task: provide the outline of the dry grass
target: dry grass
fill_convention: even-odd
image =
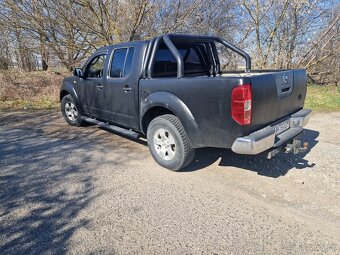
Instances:
[[[59,100],[59,91],[63,78],[68,75],[67,73],[57,74],[59,73],[38,71],[34,72],[24,72],[15,70],[17,71],[5,71],[0,72],[0,109],[44,109],[57,107]]]

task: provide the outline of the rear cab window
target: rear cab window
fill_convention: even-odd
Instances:
[[[201,43],[193,43],[187,44],[175,44],[177,48],[183,59],[184,65],[184,74],[209,74],[210,67],[211,65],[208,56],[207,50],[205,45]],[[176,60],[171,52],[165,45],[161,45],[159,49],[156,51],[155,62],[153,73],[155,77],[166,76],[175,76],[177,72],[177,65]]]

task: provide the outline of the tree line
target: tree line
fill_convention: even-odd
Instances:
[[[306,68],[317,82],[321,82],[327,77],[333,81],[339,80],[339,33],[340,3],[336,0],[175,0],[0,0],[0,69],[4,70],[17,68],[29,71],[40,69],[47,70],[58,63],[70,70],[79,65],[96,49],[102,46],[127,41],[150,39],[155,36],[167,33],[183,33],[216,35],[221,36],[247,51],[253,59],[253,66],[258,69],[287,68]]]

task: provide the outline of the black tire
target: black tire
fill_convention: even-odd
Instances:
[[[64,118],[69,125],[76,126],[82,126],[84,123],[84,121],[81,114],[80,113],[77,109],[75,105],[75,103],[71,95],[67,94],[69,95],[64,96],[61,101],[61,110]],[[73,117],[71,117],[72,115],[72,113],[68,114],[68,108],[69,110],[71,105],[73,109]]]
[[[175,116],[170,114],[166,114],[155,118],[151,121],[148,127],[147,132],[147,136],[148,146],[153,157],[158,164],[168,169],[173,171],[177,171],[185,167],[190,164],[193,160],[195,155],[195,149],[191,145],[183,126],[179,119]],[[169,146],[169,143],[162,147],[163,146],[159,145],[167,142],[162,141],[162,135],[158,135],[165,131],[164,140],[168,139],[170,141],[174,140],[175,145]],[[163,156],[162,148],[170,152],[170,150],[172,151],[170,156],[165,153]],[[168,133],[167,135],[166,130]]]

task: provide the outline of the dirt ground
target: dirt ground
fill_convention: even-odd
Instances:
[[[308,152],[298,155],[280,154],[270,161],[260,156],[249,156],[237,155],[228,150],[208,148],[199,150],[193,164],[177,174],[164,169],[154,162],[149,152],[144,139],[132,140],[92,126],[78,128],[67,126],[59,112],[53,111],[0,112],[0,254],[91,254],[199,254],[340,254],[340,113],[313,113],[310,123],[306,126],[305,137],[310,146]]]

